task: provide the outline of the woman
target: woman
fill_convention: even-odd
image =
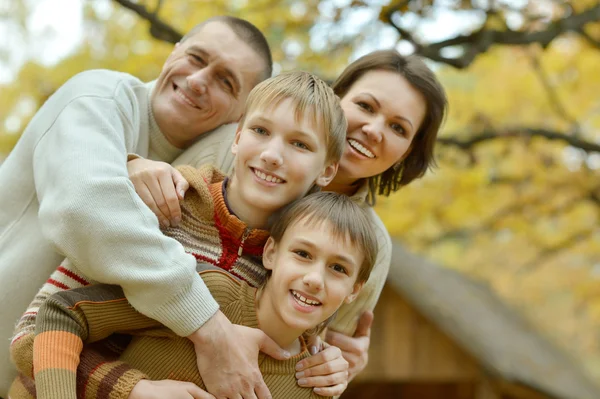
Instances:
[[[387,196],[415,179],[423,176],[428,168],[434,164],[433,150],[437,135],[447,110],[447,102],[444,90],[431,70],[416,56],[405,57],[390,49],[368,54],[351,63],[333,84],[334,90],[341,100],[341,104],[348,122],[347,145],[336,176],[326,190],[347,194],[367,206],[373,206],[377,195]],[[360,295],[352,306],[342,308],[332,326],[326,341],[341,349],[350,366],[348,379],[341,368],[335,379],[321,366],[328,361],[324,352],[302,361],[298,376],[301,386],[332,386],[326,395],[339,395],[349,381],[366,367],[372,311],[384,285],[391,261],[391,240],[382,222],[371,208],[369,215],[377,229],[379,246],[377,260],[371,276]],[[144,202],[151,207],[163,223],[177,223],[179,208],[178,202],[188,185],[169,165],[141,159],[129,162],[130,176]],[[188,164],[197,167],[206,163],[211,163],[228,173],[233,159],[230,149],[236,125],[228,125],[211,132],[211,144],[207,145],[205,140],[191,147],[175,161],[173,165]],[[362,315],[357,328],[355,319]]]

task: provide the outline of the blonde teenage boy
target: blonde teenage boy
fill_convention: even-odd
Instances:
[[[281,346],[294,355],[291,359],[280,361],[261,354],[258,362],[264,379],[274,398],[319,398],[311,389],[299,387],[294,376],[296,362],[310,355],[302,338],[303,333],[317,333],[324,328],[340,306],[353,301],[368,278],[376,256],[377,243],[368,218],[363,209],[346,196],[334,193],[315,193],[294,202],[273,218],[272,233],[264,248],[263,261],[269,277],[259,290],[221,271],[203,271],[202,277],[230,321],[249,327],[262,329]],[[128,377],[135,382],[130,390],[122,390],[118,381],[114,380],[113,389],[102,392],[105,397],[131,399],[144,397],[145,393],[160,390],[170,380],[189,381],[204,389],[204,385],[196,367],[193,345],[157,322],[135,311],[117,286],[96,285],[54,294],[40,309],[35,341],[37,398],[76,399],[76,384],[65,384],[66,379],[75,380],[75,371],[66,359],[78,359],[82,346],[115,332],[133,334],[134,338],[120,358],[132,368]],[[202,391],[190,384],[179,383],[193,397],[200,397]]]
[[[277,76],[258,85],[249,95],[244,116],[239,126],[231,151],[236,155],[234,171],[229,180],[209,165],[199,169],[184,166],[180,170],[191,186],[182,204],[183,219],[179,227],[165,229],[164,233],[180,242],[186,251],[195,256],[198,261],[224,269],[254,286],[264,281],[266,270],[261,266],[260,256],[268,234],[264,229],[270,215],[283,206],[303,196],[315,186],[324,186],[333,178],[344,145],[346,122],[337,98],[323,81],[307,73],[297,72]],[[53,293],[94,283],[66,260],[42,288],[19,323],[11,348],[11,354],[22,375],[14,383],[15,390],[32,382],[24,377],[31,377],[33,331],[38,307]],[[81,377],[94,382],[85,386],[101,385],[105,373],[125,377],[128,369],[117,363],[107,362],[96,368],[89,368],[91,374]],[[198,364],[212,360],[198,358]],[[122,383],[128,383],[127,378],[121,378]]]

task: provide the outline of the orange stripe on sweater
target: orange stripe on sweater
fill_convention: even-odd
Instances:
[[[80,356],[83,346],[81,339],[76,335],[68,332],[60,331],[48,331],[37,335],[34,341],[34,372],[37,373],[47,369],[54,369],[58,368],[76,372],[80,361]],[[47,350],[51,350],[50,354]]]

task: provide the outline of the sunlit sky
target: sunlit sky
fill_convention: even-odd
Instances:
[[[26,35],[10,18],[0,19],[0,84],[10,82],[22,64],[30,58],[46,65],[53,65],[77,48],[83,36],[83,4],[85,0],[23,0],[32,11],[26,20]],[[403,26],[415,27],[416,36],[431,41],[437,41],[454,35],[458,32],[477,23],[480,17],[473,13],[463,13],[449,12],[441,9],[436,11],[430,20],[421,20],[417,30],[416,17],[409,13],[402,17]],[[390,48],[398,41],[397,32],[392,28],[381,30],[375,29],[373,22],[377,17],[377,9],[363,11],[347,10],[340,35],[353,34],[362,29],[372,33],[366,41],[356,49],[355,58],[376,48]],[[330,0],[321,2],[320,9],[325,21],[334,8],[347,5],[350,0]],[[314,28],[311,46],[315,49],[321,49],[325,46],[319,29],[329,29],[330,25],[326,22]],[[111,0],[93,0],[93,5],[97,12],[107,12],[113,7],[120,7]],[[14,0],[0,0],[0,14],[6,14]],[[411,53],[413,48],[406,42],[396,46],[400,52]],[[299,9],[303,7],[302,2],[297,2]],[[375,0],[371,3],[383,3]],[[290,51],[294,51],[292,42]]]

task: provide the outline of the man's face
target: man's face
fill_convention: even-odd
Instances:
[[[258,81],[260,75],[265,68],[264,61],[224,23],[216,21],[202,26],[197,32],[182,43],[178,44],[166,61],[156,83],[151,100],[152,110],[159,127],[170,143],[180,148],[186,148],[200,135],[224,124],[239,121],[248,94]]]

